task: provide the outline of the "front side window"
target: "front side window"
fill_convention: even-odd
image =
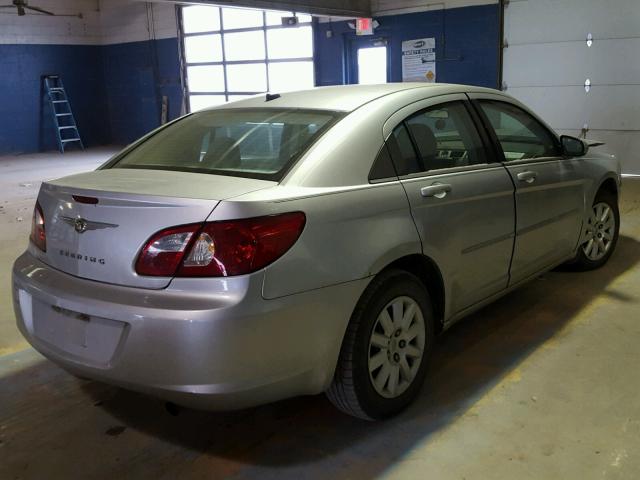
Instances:
[[[546,157],[560,156],[560,150],[557,140],[553,134],[532,116],[516,106],[504,102],[483,100],[480,105],[495,132],[504,153],[505,161]]]
[[[329,111],[312,111],[284,109],[264,109],[244,110],[214,110],[195,113],[163,129],[111,164],[106,168],[135,168],[186,171],[265,179],[279,181],[292,163],[331,125],[339,118],[340,114]]]

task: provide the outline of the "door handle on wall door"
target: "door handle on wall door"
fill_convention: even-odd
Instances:
[[[524,171],[517,174],[517,178],[519,181],[529,183],[529,184],[534,182],[537,176],[537,173],[533,171]]]
[[[443,184],[437,183],[432,185],[420,188],[420,192],[423,197],[429,197],[444,198],[448,193],[452,191],[452,186],[449,184]]]

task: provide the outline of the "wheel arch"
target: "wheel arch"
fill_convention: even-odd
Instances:
[[[423,284],[429,293],[433,303],[434,313],[436,320],[436,332],[439,333],[442,329],[444,324],[445,308],[445,289],[444,280],[440,269],[434,260],[423,254],[411,254],[399,258],[386,265],[380,272],[390,269],[398,269],[406,271],[415,275]]]
[[[600,183],[595,193],[595,196],[599,192],[604,190],[612,194],[617,197],[619,193],[618,184],[617,180],[614,177],[610,176],[603,179]]]

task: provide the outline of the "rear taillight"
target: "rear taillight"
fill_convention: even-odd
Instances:
[[[46,252],[46,243],[45,222],[43,213],[39,203],[36,203],[33,214],[31,231],[30,238],[34,245],[44,252]]]
[[[167,229],[157,233],[149,240],[141,252],[136,263],[137,274],[151,276],[212,277],[240,275],[250,273],[265,267],[283,255],[297,241],[305,225],[305,216],[301,211],[277,215],[190,225]]]
[[[138,257],[136,264],[136,272],[141,275],[154,276],[173,276],[181,262],[185,252],[190,242],[193,237],[201,227],[200,223],[170,228],[159,232],[151,237]]]

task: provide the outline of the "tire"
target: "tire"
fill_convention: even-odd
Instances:
[[[585,235],[587,239],[579,246],[576,256],[569,264],[572,269],[584,271],[596,269],[601,267],[609,260],[615,249],[619,235],[620,220],[618,204],[616,195],[604,190],[600,190],[594,200],[591,213],[587,222]],[[606,218],[602,221],[605,214]]]
[[[418,394],[424,380],[428,358],[432,352],[435,338],[433,310],[428,292],[416,276],[401,270],[388,270],[378,275],[365,290],[352,315],[343,342],[332,384],[326,393],[330,401],[340,410],[350,415],[367,420],[378,420],[394,415],[409,405]],[[406,320],[400,321],[400,310]]]

